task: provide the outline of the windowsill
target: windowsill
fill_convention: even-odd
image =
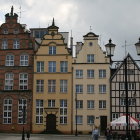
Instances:
[[[106,79],[106,77],[99,77],[99,79]]]
[[[69,92],[60,92],[60,94],[67,94]]]
[[[36,123],[36,125],[43,125],[43,123]]]
[[[44,94],[44,92],[36,92],[36,94]]]
[[[94,110],[96,108],[87,108],[87,110]]]
[[[60,123],[60,125],[69,125],[67,123],[63,124]]]
[[[89,93],[89,92],[86,94],[96,94],[93,92]]]
[[[83,79],[83,77],[76,77],[76,79]]]
[[[105,92],[101,93],[98,94],[108,94]]]
[[[48,94],[56,94],[56,92],[48,92]]]
[[[106,110],[106,108],[99,108],[99,110]]]
[[[94,79],[94,77],[87,77],[87,79]]]

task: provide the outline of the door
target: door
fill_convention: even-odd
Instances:
[[[107,116],[100,116],[100,128],[101,134],[105,134],[104,133],[107,127]]]
[[[46,129],[48,132],[52,132],[56,131],[56,116],[53,114],[48,114],[46,118]]]

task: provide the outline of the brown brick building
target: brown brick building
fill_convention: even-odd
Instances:
[[[30,131],[32,126],[31,122],[32,108],[32,101],[33,79],[33,66],[34,44],[34,38],[31,37],[30,34],[29,30],[26,29],[26,25],[18,23],[18,15],[14,13],[13,12],[13,8],[12,6],[11,11],[11,12],[5,15],[5,23],[3,23],[0,27],[0,82],[0,132],[19,132],[23,130],[23,126],[26,131]]]

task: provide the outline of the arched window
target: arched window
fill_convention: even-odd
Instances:
[[[8,98],[6,99],[4,99],[3,108],[3,123],[6,124],[11,124],[12,122],[12,99]]]
[[[20,73],[19,76],[19,89],[22,90],[28,90],[28,74],[26,73]]]
[[[9,55],[6,56],[6,60],[5,65],[8,66],[14,66],[14,55],[9,54]]]
[[[18,123],[21,124],[25,124],[27,119],[27,100],[22,98],[23,99],[19,99],[18,104]]]
[[[22,54],[20,57],[20,66],[28,66],[29,58],[29,56],[25,54]]]
[[[8,90],[13,90],[13,87],[14,83],[13,85],[14,81],[13,78],[14,80],[14,74],[12,73],[6,73],[5,76],[5,88],[3,89]]]

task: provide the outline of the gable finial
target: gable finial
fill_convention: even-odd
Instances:
[[[11,16],[13,16],[13,5],[11,8]]]
[[[54,18],[53,17],[52,26],[55,26]]]

